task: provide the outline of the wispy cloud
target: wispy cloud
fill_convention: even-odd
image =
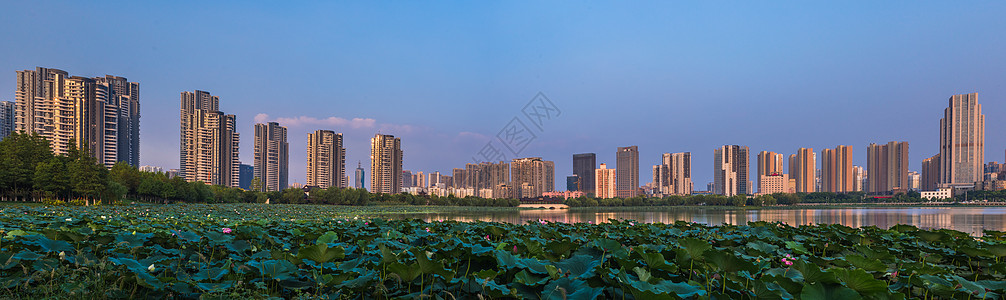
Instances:
[[[416,129],[415,126],[385,123],[378,123],[375,119],[369,118],[355,118],[349,119],[337,117],[319,118],[307,116],[283,117],[272,118],[268,114],[260,113],[254,117],[255,123],[272,122],[276,122],[286,127],[297,128],[311,126],[323,126],[340,128],[363,129],[378,129],[384,131],[409,133]]]

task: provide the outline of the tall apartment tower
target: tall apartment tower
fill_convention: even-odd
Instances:
[[[123,77],[108,75],[94,78],[96,85],[96,97],[99,101],[103,101],[103,110],[105,123],[103,127],[104,131],[103,158],[105,165],[109,167],[118,161],[123,161],[133,166],[139,166],[139,151],[140,117],[139,90],[138,83],[129,81]]]
[[[0,104],[0,140],[10,135],[15,129],[15,113],[16,111],[14,102],[6,101],[2,101]]]
[[[602,163],[599,168],[595,170],[596,193],[595,197],[599,199],[616,198],[617,174],[617,169],[608,169],[604,163]]]
[[[783,163],[783,155],[778,153],[767,151],[761,151],[757,157],[757,172],[755,175],[758,181],[759,192],[762,188],[762,176],[770,176],[776,174],[784,174]]]
[[[616,154],[616,159],[617,181],[616,191],[617,197],[626,198],[636,197],[639,187],[639,154],[637,145],[628,147],[619,147]]]
[[[580,179],[579,191],[586,193],[594,193],[595,187],[595,178],[594,174],[597,167],[596,162],[596,154],[594,153],[573,154],[573,174],[577,175]]]
[[[343,135],[329,130],[318,130],[308,134],[307,161],[307,185],[316,186],[323,188],[335,187],[344,188],[349,184],[345,180],[345,149],[343,146]]]
[[[985,143],[985,120],[981,110],[982,106],[978,104],[977,93],[953,95],[949,100],[949,106],[945,110],[945,115],[940,121],[940,177],[940,183],[947,186],[966,185],[972,185],[976,182],[982,181],[983,173]]]
[[[790,173],[791,178],[795,179],[796,187],[796,192],[801,193],[811,193],[816,191],[816,172],[817,174],[816,157],[813,148],[799,148],[796,154],[790,156]]]
[[[357,189],[361,189],[365,188],[365,184],[364,179],[365,177],[364,170],[362,167],[361,162],[358,161],[358,168],[356,168],[355,174],[355,178],[354,187]]]
[[[940,186],[941,177],[940,176],[941,154],[938,153],[935,155],[922,161],[920,184],[920,190],[925,191],[936,191]]]
[[[833,149],[825,149],[821,151],[822,156],[821,171],[821,192],[844,193],[855,191],[853,164],[852,166],[852,154],[853,156],[852,146],[845,146],[841,145]]]
[[[138,167],[139,153],[139,92],[138,83],[128,82],[125,78],[114,76],[91,78],[72,76],[62,70],[38,67],[34,70],[17,71],[17,81],[15,95],[15,130],[27,133],[37,133],[48,140],[54,153],[65,155],[71,146],[87,150],[98,162],[110,167],[120,160]]]
[[[387,135],[377,134],[371,140],[371,193],[397,194],[401,191],[402,177],[402,165],[403,155],[400,138],[396,138],[392,135]]]
[[[662,195],[690,195],[693,188],[693,184],[691,178],[691,157],[690,152],[685,152],[681,153],[664,153],[661,157],[661,164],[654,166],[655,175],[654,182]]]
[[[853,178],[854,186],[853,191],[860,192],[864,191],[865,187],[865,181],[867,174],[863,167],[859,166],[853,166]]]
[[[720,148],[714,149],[714,189],[713,193],[726,196],[741,195],[751,194],[751,183],[749,180],[749,152],[748,147],[735,145],[725,145]]]
[[[879,145],[871,143],[868,147],[867,167],[867,171],[869,175],[867,183],[867,193],[876,193],[899,192],[907,191],[909,187],[908,168],[908,162],[909,146],[907,142],[899,142],[893,141],[883,145]]]
[[[208,184],[238,187],[240,183],[239,136],[236,130],[236,117],[219,111],[219,98],[207,92],[197,90],[193,92],[181,92],[181,98],[180,123],[181,127],[180,146],[180,163],[179,176],[190,182],[201,181]]]
[[[530,158],[523,158],[513,159],[510,164],[511,168],[512,184],[517,190],[517,194],[524,198],[531,198],[540,197],[546,192],[550,192],[554,191],[554,178],[555,174],[553,161],[544,161],[539,157],[532,157]]]
[[[282,126],[275,122],[255,124],[254,157],[254,162],[255,176],[261,181],[264,191],[282,191],[288,187],[289,157],[288,153],[289,147],[287,140],[287,128]]]

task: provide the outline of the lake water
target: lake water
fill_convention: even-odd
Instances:
[[[400,218],[417,218],[429,221],[442,220],[473,221],[477,220],[523,224],[529,221],[546,220],[556,222],[605,222],[610,219],[630,219],[642,222],[672,223],[676,221],[682,221],[713,225],[725,224],[740,225],[755,221],[782,222],[793,226],[817,224],[840,224],[851,227],[872,226],[887,228],[899,224],[906,224],[928,229],[944,228],[965,232],[979,237],[984,230],[1006,231],[1006,207],[917,207],[915,208],[836,208],[814,209],[713,209],[691,208],[658,208],[652,211],[614,210],[597,209],[593,210],[566,210],[474,211],[460,211],[401,214],[387,217]]]

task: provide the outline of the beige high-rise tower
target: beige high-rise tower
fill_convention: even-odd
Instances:
[[[730,145],[726,145],[714,150],[714,193],[717,194],[727,196],[751,194],[751,183],[749,179],[749,150],[747,146]]]
[[[286,189],[288,185],[289,157],[288,152],[289,146],[287,142],[287,128],[282,126],[275,122],[262,123],[255,124],[254,159],[254,171],[255,177],[261,181],[264,191],[280,191]]]
[[[693,188],[693,184],[691,178],[691,157],[690,152],[684,152],[680,153],[663,153],[661,159],[661,164],[654,166],[655,175],[654,182],[662,195],[690,195]]]
[[[17,81],[15,93],[15,130],[26,133],[36,133],[48,140],[54,153],[65,154],[72,147],[86,150],[100,163],[109,168],[117,162],[122,161],[138,167],[139,155],[139,88],[137,82],[129,82],[124,77],[110,76],[91,78],[72,76],[62,70],[38,67],[34,70],[17,71]]]
[[[227,115],[218,110],[219,98],[207,92],[197,90],[193,92],[182,92],[180,116],[181,120],[180,153],[180,163],[179,176],[190,182],[201,181],[208,184],[238,187],[240,182],[239,135],[236,131],[236,119],[234,115]]]
[[[554,191],[554,162],[550,161],[544,161],[539,157],[532,157],[530,158],[523,158],[513,159],[510,164],[511,168],[512,184],[518,190],[516,194],[523,198],[541,197],[544,192],[549,192]]]
[[[775,174],[784,174],[783,163],[783,155],[778,153],[766,151],[761,151],[757,157],[757,172],[755,175],[758,181],[759,191],[761,191],[762,185],[762,176],[769,176]]]
[[[396,194],[401,192],[402,174],[402,167],[403,153],[400,146],[401,142],[399,138],[389,135],[376,134],[371,140],[371,192],[375,193]]]
[[[902,192],[908,190],[908,164],[909,146],[907,142],[899,142],[893,141],[883,145],[871,144],[868,146],[867,169],[868,176],[866,193],[872,193]]]
[[[343,188],[347,187],[348,182],[345,181],[345,149],[343,146],[343,135],[329,130],[318,130],[308,134],[307,161],[307,185],[316,186],[321,188],[338,187]]]
[[[795,179],[796,185],[796,192],[803,193],[811,193],[816,191],[816,172],[817,170],[815,154],[813,148],[800,148],[795,155],[791,156],[790,160],[791,178]]]
[[[944,186],[971,185],[982,180],[983,174],[985,142],[985,122],[981,104],[978,104],[977,93],[953,95],[949,100],[949,106],[945,110],[945,115],[940,121],[940,184]]]
[[[825,149],[821,151],[822,155],[821,174],[821,192],[845,193],[855,191],[854,172],[852,162],[852,146],[844,146],[840,145],[834,149]]]
[[[595,171],[596,193],[595,197],[599,199],[616,198],[616,191],[617,169],[608,169],[603,162]]]

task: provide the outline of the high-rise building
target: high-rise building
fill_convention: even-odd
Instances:
[[[920,190],[921,182],[921,176],[919,172],[910,171],[908,175],[909,180],[909,184],[908,189],[914,191],[918,191]]]
[[[789,184],[790,180],[787,174],[782,174],[777,172],[769,175],[759,175],[759,180],[763,185],[759,186],[759,194],[789,193],[794,192],[789,189]]]
[[[247,190],[251,190],[251,183],[255,176],[254,170],[254,166],[246,164],[239,164],[239,182],[238,186],[243,189]]]
[[[289,161],[287,137],[287,128],[275,122],[262,123],[255,124],[254,162],[255,176],[260,179],[264,191],[280,191],[287,188],[289,183],[288,178]]]
[[[664,153],[661,157],[661,164],[654,167],[656,173],[654,179],[654,183],[662,195],[690,195],[693,189],[693,184],[691,178],[691,157],[690,152],[683,152],[681,153]]]
[[[402,167],[403,153],[401,149],[401,140],[391,135],[376,134],[371,140],[371,192],[375,193],[394,194],[401,192],[402,176]]]
[[[54,153],[65,155],[71,146],[87,150],[98,162],[110,167],[120,160],[138,167],[139,155],[139,92],[138,83],[127,81],[124,77],[110,76],[91,78],[72,76],[61,70],[38,67],[34,70],[17,71],[17,80],[15,96],[15,130],[27,133],[36,133],[48,140]]]
[[[630,198],[636,196],[640,187],[639,182],[639,154],[637,145],[627,147],[618,147],[616,155],[617,183],[616,191],[617,197],[624,198]]]
[[[509,188],[511,185],[511,172],[510,163],[501,161],[497,163],[485,162],[476,164],[468,163],[461,173],[455,172],[455,185],[456,187],[473,189],[474,193],[481,197],[504,198],[515,196],[510,194],[513,190]],[[463,178],[460,181],[456,178]]]
[[[595,187],[595,169],[597,168],[596,161],[596,154],[594,153],[573,154],[573,174],[577,175],[580,179],[581,183],[579,191],[586,193],[594,193]]]
[[[11,134],[15,129],[15,114],[15,103],[8,101],[2,101],[0,104],[0,140]]]
[[[140,106],[139,101],[139,90],[138,83],[129,81],[123,77],[108,75],[94,78],[96,83],[96,99],[103,102],[104,120],[104,141],[102,147],[104,164],[109,167],[119,160],[136,167],[139,163]]]
[[[415,178],[413,175],[412,171],[408,170],[403,170],[402,172],[401,181],[402,179],[401,188],[403,189],[412,187],[414,184]]]
[[[864,191],[866,183],[867,174],[863,167],[859,166],[853,166],[853,177],[854,187],[853,191],[860,192]]]
[[[345,180],[345,149],[343,146],[343,135],[329,130],[318,130],[308,134],[307,159],[307,185],[316,186],[323,188],[336,187],[345,188],[348,184]]]
[[[578,191],[580,190],[580,186],[582,182],[580,177],[579,176],[574,174],[575,175],[567,176],[566,179],[566,190],[569,191]]]
[[[985,120],[981,110],[982,106],[978,104],[977,93],[953,95],[949,100],[949,106],[945,110],[945,115],[940,121],[940,154],[941,164],[940,169],[941,185],[948,186],[975,185],[973,184],[982,180],[982,167],[984,163],[985,137]]]
[[[714,189],[713,193],[726,196],[741,195],[751,194],[751,183],[749,179],[749,150],[747,146],[729,145],[725,145],[720,148],[714,149]]]
[[[821,151],[822,155],[821,172],[821,187],[820,191],[824,192],[841,193],[851,192],[855,190],[855,180],[852,162],[853,158],[853,153],[852,146],[839,145],[834,149],[825,149]]]
[[[790,155],[790,175],[792,179],[795,179],[796,187],[796,192],[801,193],[811,193],[816,191],[816,172],[817,174],[816,157],[813,148],[800,148],[795,155]]]
[[[235,187],[240,186],[239,135],[236,130],[236,117],[219,111],[219,98],[207,92],[197,90],[193,92],[181,92],[180,123],[181,127],[180,146],[180,167],[178,176],[190,182],[201,181],[208,184]]]
[[[757,172],[755,175],[758,179],[758,183],[759,191],[763,193],[762,188],[762,175],[768,176],[775,174],[784,174],[783,163],[783,155],[778,153],[766,151],[761,151],[757,157]],[[774,180],[779,180],[776,178],[771,178]]]
[[[941,161],[940,154],[938,152],[937,154],[929,158],[923,160],[921,168],[920,181],[920,190],[925,191],[935,191],[939,189],[941,177],[940,172]]]
[[[355,184],[354,188],[361,189],[365,188],[365,183],[364,179],[365,177],[364,170],[362,167],[361,162],[358,161],[358,168],[356,168],[355,177]]]
[[[539,157],[532,157],[528,158],[519,158],[511,160],[511,181],[513,186],[518,189],[517,194],[525,198],[541,197],[546,192],[550,192],[554,191],[554,162],[550,161],[544,161]]]
[[[457,188],[465,188],[466,178],[466,174],[465,169],[461,168],[453,168],[452,173],[453,180],[452,183],[452,187]]]
[[[608,169],[604,163],[602,163],[599,168],[595,170],[596,193],[595,197],[601,199],[613,198],[616,197],[617,177],[617,169]]]
[[[908,170],[909,146],[907,142],[898,142],[892,141],[887,144],[879,145],[871,143],[868,147],[867,170],[869,175],[866,193],[872,193],[904,192],[908,190],[909,185],[908,176]]]

